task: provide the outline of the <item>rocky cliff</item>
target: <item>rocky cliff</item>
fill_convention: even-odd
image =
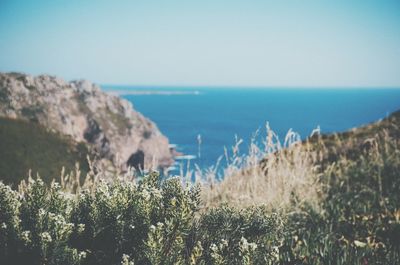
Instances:
[[[69,136],[76,142],[86,143],[101,161],[111,161],[113,165],[125,168],[128,164],[135,167],[166,167],[174,161],[168,145],[168,139],[163,136],[155,124],[134,109],[130,102],[120,98],[102,92],[99,86],[84,80],[67,82],[57,77],[47,75],[33,76],[17,73],[0,73],[0,116],[5,117],[32,121],[61,134]]]

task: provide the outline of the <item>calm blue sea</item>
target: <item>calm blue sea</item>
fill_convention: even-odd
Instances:
[[[320,125],[321,133],[341,132],[383,118],[392,112],[400,109],[400,89],[241,89],[193,88],[189,90],[169,88],[157,89],[111,86],[104,86],[104,90],[145,91],[163,91],[164,94],[128,95],[122,91],[121,96],[131,101],[136,109],[154,121],[162,132],[169,138],[171,143],[176,144],[178,151],[197,157],[192,161],[204,168],[213,165],[224,152],[224,146],[230,147],[234,144],[236,135],[244,140],[240,150],[247,149],[248,141],[256,130],[261,128],[261,134],[265,135],[265,125],[268,121],[272,129],[283,139],[290,128],[296,131],[304,138]],[[201,156],[198,158],[198,135],[201,135]],[[191,94],[178,94],[183,91],[189,91]]]

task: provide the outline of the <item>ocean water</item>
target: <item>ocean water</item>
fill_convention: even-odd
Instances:
[[[340,132],[372,122],[383,118],[392,112],[400,109],[400,89],[262,89],[194,88],[187,90],[180,88],[145,88],[113,86],[104,86],[105,91],[118,91],[120,96],[132,102],[134,108],[155,122],[163,134],[167,136],[172,144],[177,144],[177,150],[187,155],[195,157],[191,162],[197,164],[203,169],[215,164],[218,158],[224,154],[224,146],[230,148],[235,142],[235,135],[245,141],[241,145],[241,151],[247,151],[250,139],[255,131],[259,129],[259,136],[265,136],[265,126],[267,122],[278,135],[282,141],[289,129],[299,133],[303,139],[319,126],[322,133]],[[199,134],[201,138],[200,155],[198,140]]]

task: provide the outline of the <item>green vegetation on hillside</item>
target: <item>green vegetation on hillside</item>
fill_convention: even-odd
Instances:
[[[20,181],[27,178],[29,170],[32,169],[32,176],[36,176],[37,172],[46,182],[50,183],[52,179],[58,179],[63,166],[67,172],[74,170],[78,161],[83,177],[88,171],[88,165],[86,157],[88,153],[86,146],[82,144],[75,144],[70,140],[46,129],[33,122],[4,118],[0,118],[0,180],[8,184],[19,184]]]
[[[242,161],[240,156],[233,157],[223,181],[207,185],[204,194],[205,202],[209,207],[225,203],[238,207],[247,207],[253,203],[263,203],[272,210],[280,209],[285,217],[287,229],[280,250],[281,264],[400,264],[400,112],[396,112],[384,120],[343,133],[332,135],[315,135],[306,141],[300,142],[289,134],[287,138],[295,140],[281,148],[278,141],[273,142],[273,132],[268,131],[266,151],[271,149],[273,153],[265,154],[254,146],[253,152],[244,157],[245,168],[238,166]],[[261,155],[265,158],[261,162],[249,163]]]
[[[212,179],[213,170],[206,172],[209,178],[199,186],[189,183],[185,184],[178,178],[163,180],[155,173],[133,182],[128,176],[116,176],[113,181],[106,182],[95,178],[93,174],[89,174],[88,182],[79,189],[68,190],[69,185],[53,183],[50,187],[38,179],[19,185],[18,191],[0,183],[0,264],[166,264],[293,264],[338,265],[400,264],[400,139],[399,135],[400,113],[397,112],[382,121],[346,133],[330,136],[317,135],[302,143],[294,133],[289,134],[285,146],[280,146],[272,131],[268,131],[265,150],[252,146],[251,153],[243,156],[234,148],[234,156],[226,158],[230,162],[222,181],[217,182]]]

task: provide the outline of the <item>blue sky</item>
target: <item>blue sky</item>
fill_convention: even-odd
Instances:
[[[20,71],[32,74],[48,73],[61,76],[66,79],[86,78],[98,83],[144,85],[189,86],[345,87],[400,87],[400,1],[368,0],[263,1],[207,0],[197,1],[179,0],[159,1],[119,1],[63,0],[40,1],[0,0],[0,71]]]

